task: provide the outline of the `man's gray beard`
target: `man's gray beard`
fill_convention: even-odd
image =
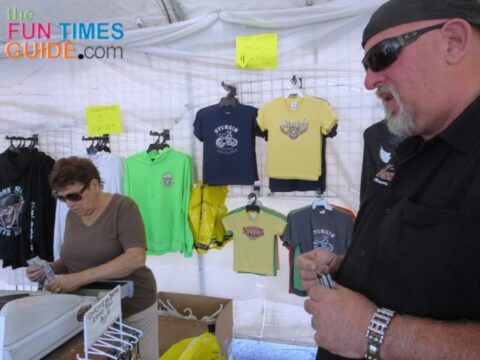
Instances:
[[[384,109],[386,114],[387,126],[391,133],[397,136],[402,138],[406,138],[414,135],[414,125],[412,112],[407,109],[405,105],[401,101],[398,94],[394,88],[390,88],[389,90],[399,107],[395,115],[392,110],[389,110],[383,101]]]

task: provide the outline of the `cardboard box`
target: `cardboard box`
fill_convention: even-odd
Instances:
[[[222,355],[227,359],[229,358],[233,329],[233,308],[231,299],[219,298],[197,295],[163,292],[159,292],[157,297],[166,303],[167,298],[180,314],[188,316],[189,312],[183,313],[184,309],[190,308],[198,320],[191,320],[168,315],[159,315],[158,323],[159,351],[161,356],[172,345],[185,338],[198,336],[206,332],[210,332],[214,334],[221,348]],[[223,304],[223,309],[220,313],[215,322],[207,322],[199,320],[205,316],[210,316],[219,310],[221,304]]]

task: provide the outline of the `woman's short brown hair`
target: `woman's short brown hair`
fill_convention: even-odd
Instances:
[[[100,184],[100,176],[97,168],[90,160],[83,158],[72,156],[73,157],[62,158],[56,161],[54,165],[49,179],[50,185],[53,190],[58,190],[63,188],[76,182],[86,185],[93,179],[97,179]]]

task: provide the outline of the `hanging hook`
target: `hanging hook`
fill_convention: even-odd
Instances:
[[[160,139],[162,136],[163,135],[159,133],[160,132],[150,130],[149,135],[153,136],[157,136],[157,138],[155,142],[153,143],[158,144],[160,143]]]
[[[235,86],[227,84],[223,81],[222,80],[221,84],[225,91],[226,90],[228,92],[227,97],[235,97],[237,95],[237,91]]]

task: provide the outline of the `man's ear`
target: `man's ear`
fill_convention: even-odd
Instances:
[[[462,19],[453,19],[446,22],[442,29],[443,38],[446,43],[446,49],[445,53],[446,59],[449,64],[457,64],[463,60],[470,49],[473,35],[471,25],[466,21]]]

